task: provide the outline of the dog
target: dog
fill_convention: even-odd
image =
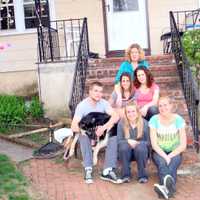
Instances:
[[[96,112],[92,112],[83,117],[79,123],[80,131],[81,129],[81,134],[84,134],[88,136],[91,140],[92,141],[94,141],[93,147],[93,165],[96,165],[98,160],[98,154],[101,149],[107,145],[109,137],[116,135],[116,125],[110,130],[106,130],[102,136],[101,137],[97,137],[96,132],[96,128],[99,126],[103,125],[109,121],[110,117],[111,116],[106,113]],[[64,155],[64,159],[66,160],[70,158],[74,153],[75,149],[75,146],[78,140],[79,134],[75,134],[74,136],[66,139],[65,144],[66,150]]]

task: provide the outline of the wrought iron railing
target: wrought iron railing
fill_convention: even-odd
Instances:
[[[41,23],[39,27],[38,25],[38,36],[39,52],[40,62],[54,62],[59,61],[76,60],[76,59],[78,55],[78,49],[80,41],[81,34],[83,23],[85,19],[69,19],[67,20],[60,20],[50,21],[48,27],[43,27]]]
[[[52,61],[60,58],[59,40],[58,39],[58,32],[56,29],[44,27],[43,28],[39,28],[38,32],[39,40],[38,38],[39,54],[40,62],[46,62],[51,60]]]
[[[185,31],[190,30],[196,29],[200,29],[200,9],[196,9],[198,10],[179,11],[173,11],[173,13],[177,28],[179,32],[180,36],[182,36]],[[162,34],[160,39],[163,41],[163,52],[164,54],[173,52],[172,51],[171,48],[171,32],[169,31],[170,32],[165,32]]]
[[[176,24],[178,30],[184,32],[188,30],[192,30],[195,29],[200,28],[200,9],[195,10],[179,11],[173,11],[173,14]]]
[[[72,89],[71,96],[69,104],[69,107],[71,111],[71,116],[73,117],[77,104],[83,99],[85,87],[86,76],[88,64],[89,51],[88,32],[87,24],[87,20],[88,19],[84,18],[81,32],[80,37],[80,42],[79,44],[77,58],[75,70],[73,81],[73,85]]]
[[[176,62],[178,70],[182,85],[183,90],[187,105],[191,123],[194,135],[194,144],[197,151],[199,152],[199,135],[198,118],[198,114],[199,94],[198,87],[192,75],[189,62],[188,62],[183,49],[181,40],[179,26],[177,26],[177,20],[176,22],[175,17],[176,15],[176,19],[180,19],[179,15],[178,17],[178,12],[175,12],[175,16],[173,12],[170,12],[170,19],[172,47],[172,51],[175,57]]]

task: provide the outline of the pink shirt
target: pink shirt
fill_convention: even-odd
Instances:
[[[134,94],[137,103],[139,107],[141,107],[145,105],[153,100],[153,98],[155,91],[159,89],[158,85],[154,83],[153,83],[151,87],[150,89],[149,87],[149,91],[145,93],[142,93],[139,88],[135,90],[135,96]]]

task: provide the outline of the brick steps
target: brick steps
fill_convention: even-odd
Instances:
[[[158,55],[154,56],[147,56],[146,58],[150,64],[150,69],[155,79],[155,81],[159,86],[162,94],[167,94],[175,98],[176,106],[176,112],[183,116],[186,121],[187,125],[187,129],[188,143],[192,143],[190,142],[193,141],[193,135],[186,104],[182,90],[180,79],[172,55]],[[114,87],[114,79],[118,69],[119,69],[120,64],[125,60],[122,56],[121,58],[117,57],[118,58],[113,58],[93,59],[89,61],[89,65],[87,73],[86,86],[85,97],[88,92],[88,85],[92,82],[96,80],[100,81],[104,84],[104,88],[105,94],[104,98],[108,99]]]

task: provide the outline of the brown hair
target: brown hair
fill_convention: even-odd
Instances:
[[[89,88],[89,90],[93,89],[94,85],[95,86],[103,87],[103,84],[102,83],[98,81],[93,81],[95,82],[90,83]]]
[[[130,136],[130,128],[131,126],[129,120],[127,116],[127,107],[132,106],[136,108],[137,114],[138,115],[136,121],[137,135],[136,139],[141,139],[141,138],[143,135],[143,119],[141,114],[137,105],[134,101],[130,102],[125,106],[124,111],[124,119],[123,117],[124,124],[123,128],[124,132],[124,135],[127,140]]]
[[[137,88],[139,88],[141,84],[138,79],[137,76],[137,72],[141,70],[144,71],[144,72],[146,76],[147,83],[146,83],[148,88],[150,88],[154,82],[154,80],[153,76],[150,71],[150,69],[149,71],[146,67],[142,66],[137,68],[136,69],[134,73],[134,86]]]
[[[145,54],[143,50],[140,46],[139,44],[135,43],[133,44],[131,44],[125,52],[125,55],[128,61],[131,62],[132,61],[131,58],[131,51],[134,47],[135,48],[138,50],[140,56],[139,57],[139,61],[146,59],[145,58]]]
[[[122,94],[123,99],[125,97],[124,94],[124,90],[122,86],[122,79],[124,76],[128,77],[128,78],[130,82],[130,84],[129,91],[131,95],[133,87],[132,82],[131,75],[129,73],[125,72],[121,74],[120,79],[120,86]]]

